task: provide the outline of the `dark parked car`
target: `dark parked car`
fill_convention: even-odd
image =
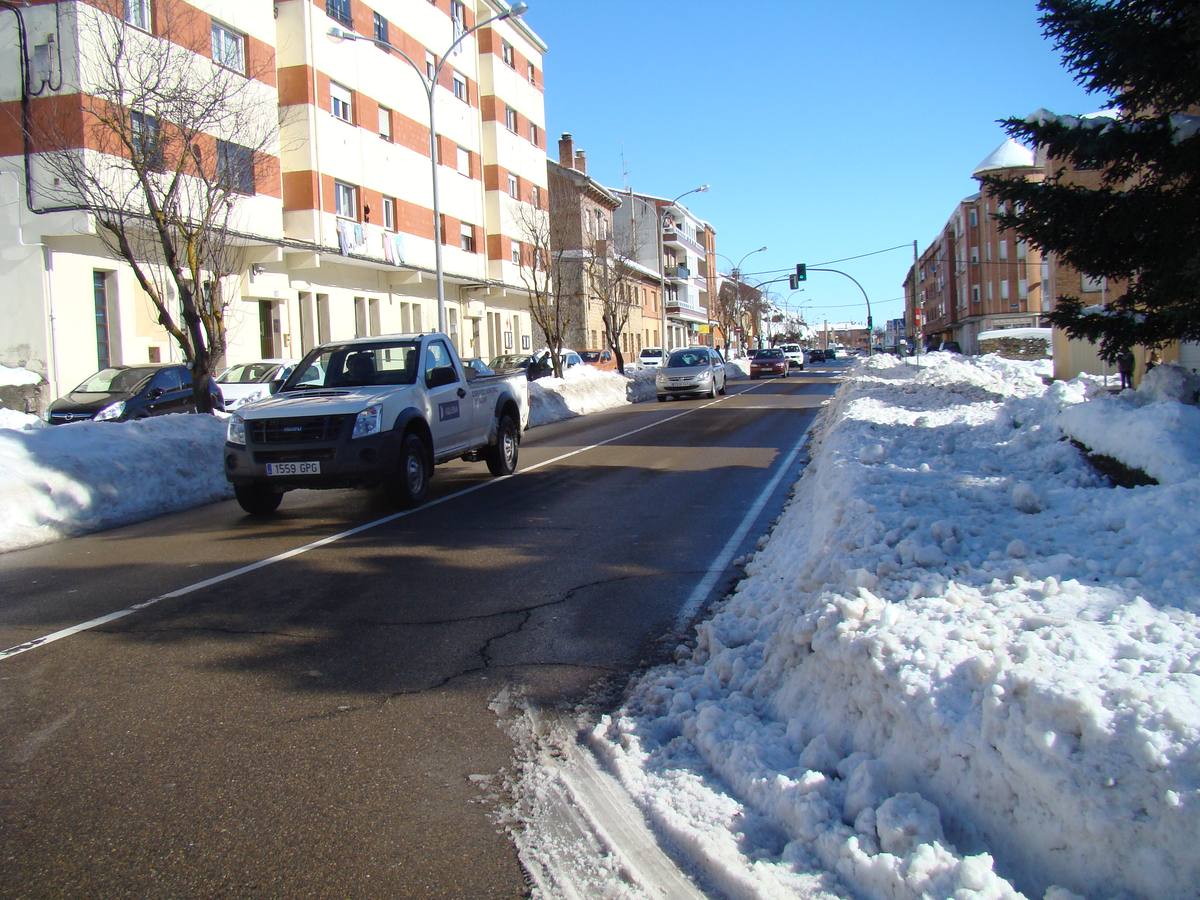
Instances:
[[[47,419],[51,425],[90,420],[103,421],[124,421],[172,413],[192,413],[196,411],[192,396],[192,376],[189,368],[183,365],[113,366],[101,370],[86,380],[65,396],[54,401],[49,407]],[[210,377],[209,390],[214,410],[224,410],[224,403],[218,384]]]
[[[807,351],[809,362],[823,362],[826,358],[825,351],[821,349],[811,349]]]

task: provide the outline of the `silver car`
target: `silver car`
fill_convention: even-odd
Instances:
[[[657,397],[660,402],[679,396],[699,395],[714,398],[719,394],[726,394],[726,370],[721,356],[709,348],[701,346],[672,351],[665,363],[656,374],[656,387]]]

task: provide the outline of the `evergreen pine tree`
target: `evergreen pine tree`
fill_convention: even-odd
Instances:
[[[1005,119],[1004,130],[1023,144],[1040,147],[1053,162],[1048,178],[1039,184],[997,175],[984,176],[983,183],[1010,206],[1000,221],[1030,243],[1090,276],[1124,284],[1124,294],[1108,297],[1103,311],[1086,305],[1078,296],[1060,295],[1048,319],[1072,337],[1099,342],[1102,355],[1113,360],[1121,348],[1135,344],[1155,347],[1174,340],[1200,340],[1200,2],[1189,0],[1039,0],[1043,33],[1054,41],[1079,84],[1115,103],[1115,115],[1083,118],[1054,115],[1042,109],[1025,119]],[[1099,187],[1082,187],[1070,170],[1097,170]]]

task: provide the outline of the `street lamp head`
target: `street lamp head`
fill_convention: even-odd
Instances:
[[[511,18],[518,18],[524,15],[528,9],[528,5],[522,1],[512,6],[506,13],[506,17]]]
[[[709,191],[709,184],[702,184],[693,191],[695,192],[705,192]]]
[[[335,26],[329,29],[328,34],[330,37],[341,40],[348,40],[352,41],[357,40],[358,36],[357,33],[346,31]]]
[[[758,253],[756,252],[762,252],[768,250],[767,245],[766,247],[765,245],[752,252]]]

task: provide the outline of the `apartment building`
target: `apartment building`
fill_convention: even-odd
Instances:
[[[625,230],[618,234],[614,226],[614,212],[629,198],[606,188],[587,175],[587,152],[576,148],[571,133],[563,133],[559,140],[559,161],[548,163],[552,249],[558,256],[563,279],[562,292],[574,310],[572,329],[565,339],[569,347],[601,349],[605,347],[605,294],[611,311],[627,312],[627,319],[616,340],[624,360],[633,360],[644,346],[654,346],[650,336],[657,336],[661,314],[661,284],[659,272],[637,261],[643,244],[653,242],[653,234]]]
[[[272,143],[251,153],[237,151],[248,121],[228,121],[228,133],[214,135],[217,159],[244,161],[235,219],[240,252],[237,269],[225,282],[228,361],[298,356],[320,341],[364,335],[437,329],[441,306],[451,335],[463,356],[488,356],[531,345],[532,327],[518,265],[522,241],[519,210],[547,216],[543,55],[547,46],[522,20],[500,16],[511,9],[503,0],[293,0],[249,4],[223,0],[35,0],[25,9],[0,11],[0,254],[17,289],[5,301],[8,324],[0,338],[0,362],[30,368],[46,377],[45,398],[52,399],[102,365],[176,360],[179,354],[129,267],[104,248],[88,210],[66,204],[20,124],[23,93],[35,131],[39,117],[88,118],[88,62],[97,50],[86,38],[89,22],[122,22],[146,45],[177,40],[194,72],[237,70],[259,94],[256,113],[279,123]],[[435,272],[441,249],[445,304],[439,304]],[[80,126],[80,145],[85,155],[101,153]],[[437,129],[431,156],[430,106]],[[434,178],[440,214],[435,227]]]
[[[925,346],[935,346],[945,341],[956,341],[965,352],[977,353],[977,335],[985,330],[1039,326],[1043,314],[1049,310],[1048,271],[1040,254],[1010,231],[1002,231],[995,217],[1004,211],[1001,204],[985,190],[961,200],[935,239],[919,254],[914,278],[911,268],[905,282],[908,309],[906,319],[914,334],[919,318]],[[973,171],[975,177],[1002,171],[1010,177],[1040,179],[1044,175],[1032,152],[1010,139],[987,156]]]
[[[638,262],[645,267],[662,272],[665,285],[665,325],[662,345],[669,349],[681,346],[712,342],[710,298],[715,298],[717,277],[714,230],[711,225],[693,214],[683,204],[645,193],[620,191],[624,204],[614,213],[614,223],[619,239],[624,240],[634,231],[641,237],[649,232],[656,240],[638,240]],[[660,227],[662,256],[660,262],[658,236]],[[659,346],[655,339],[648,345]]]

